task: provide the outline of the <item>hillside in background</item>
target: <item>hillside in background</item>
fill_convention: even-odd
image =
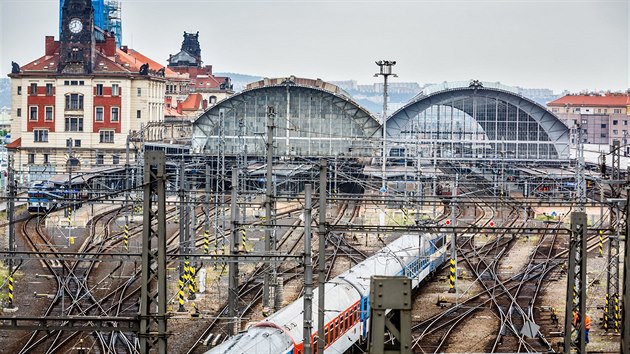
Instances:
[[[1,78],[0,81],[0,107],[10,107],[11,103],[11,92],[10,79],[8,78]]]
[[[225,76],[230,77],[233,85],[234,91],[237,92],[244,90],[247,84],[257,81],[264,79],[260,76],[249,75],[236,73],[222,72],[218,72],[213,75],[220,76]]]

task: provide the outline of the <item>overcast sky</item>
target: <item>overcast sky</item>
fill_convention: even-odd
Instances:
[[[199,32],[203,59],[206,64],[212,64],[215,71],[240,73],[272,77],[292,75],[330,80],[354,79],[361,83],[376,82],[372,75],[379,70],[373,61],[383,59],[398,61],[393,71],[400,76],[392,80],[402,82],[412,81],[421,83],[478,79],[525,87],[541,87],[562,90],[605,89],[624,90],[630,87],[629,58],[629,0],[490,0],[486,1],[422,0],[257,0],[121,0],[123,15],[123,42],[165,65],[168,55],[179,52],[183,31]],[[24,64],[44,54],[44,35],[58,35],[58,0],[0,0],[1,58],[0,71],[3,77],[9,72],[11,60]]]

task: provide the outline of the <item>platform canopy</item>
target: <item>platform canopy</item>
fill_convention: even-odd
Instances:
[[[215,154],[222,149],[226,156],[242,154],[245,148],[248,156],[264,156],[266,149],[266,137],[269,107],[273,108],[274,144],[274,156],[287,156],[323,157],[332,156],[372,156],[378,153],[380,139],[381,125],[373,115],[355,102],[344,92],[336,86],[319,80],[291,78],[267,79],[248,85],[247,89],[216,104],[195,120],[193,131],[193,152]]]
[[[386,122],[387,141],[390,151],[405,152],[408,156],[434,158],[439,160],[470,159],[481,160],[498,158],[525,161],[548,161],[569,160],[570,131],[556,116],[537,103],[519,94],[517,89],[497,83],[482,82],[474,80],[469,82],[444,83],[426,88],[409,103],[392,114]]]

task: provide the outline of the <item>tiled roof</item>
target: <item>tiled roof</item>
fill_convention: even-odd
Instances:
[[[185,115],[181,114],[175,109],[171,107],[165,107],[164,110],[164,116],[167,117],[185,117]]]
[[[567,95],[548,103],[547,106],[563,106],[567,105],[576,106],[601,106],[612,107],[616,106],[623,107],[630,105],[630,95],[626,94],[613,95],[604,95],[600,96],[592,95]]]
[[[198,93],[192,93],[194,94],[189,94],[187,98],[182,102],[179,105],[181,106],[182,110],[197,110],[201,109],[202,95]]]
[[[21,146],[21,137],[20,137],[6,145],[6,148],[9,149],[13,149],[20,148]]]

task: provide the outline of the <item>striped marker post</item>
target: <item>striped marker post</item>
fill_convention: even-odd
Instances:
[[[13,308],[14,306],[14,284],[13,275],[11,274],[9,274],[8,281],[8,308]]]
[[[613,294],[614,306],[614,314],[615,328],[615,332],[619,334],[620,326],[620,314],[619,301],[619,297],[618,293]]]
[[[179,305],[178,312],[185,312],[185,308],[184,305],[185,301],[184,296],[184,287],[185,283],[184,282],[183,275],[179,277],[178,282],[179,289],[178,292],[178,299]]]
[[[124,237],[123,241],[124,247],[125,250],[129,250],[129,226],[130,225],[126,224],[124,226]]]
[[[196,269],[194,266],[190,266],[189,269],[190,273],[189,280],[189,295],[188,299],[193,301],[196,297],[195,292],[196,294],[196,280],[195,282]]]
[[[609,295],[610,294],[606,293],[605,298],[605,304],[603,318],[603,327],[605,331],[608,331],[609,328],[608,327],[609,318],[608,314],[609,308]]]
[[[210,231],[206,230],[204,232],[204,254],[209,254],[209,232]]]
[[[71,221],[71,215],[72,211],[71,207],[68,207],[67,210],[67,217],[68,227],[70,228],[72,226]]]
[[[246,231],[245,229],[241,229],[241,238],[242,248],[246,253],[247,251],[247,238]]]
[[[603,257],[603,232],[601,229],[599,232],[599,256],[597,257]]]
[[[450,283],[449,292],[455,292],[456,271],[456,261],[455,259],[451,259],[450,262],[450,275],[449,280],[450,278]]]
[[[213,269],[216,270],[217,268],[218,249],[219,250],[218,244],[215,239],[214,246],[214,254],[215,256],[213,260]]]

